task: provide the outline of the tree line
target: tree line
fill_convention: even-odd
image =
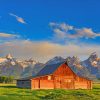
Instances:
[[[12,76],[0,76],[0,83],[13,83],[14,77]]]

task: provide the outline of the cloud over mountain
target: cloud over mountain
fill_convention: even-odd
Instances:
[[[13,54],[15,57],[22,58],[30,58],[32,57],[39,61],[44,62],[51,58],[55,56],[60,56],[65,57],[73,55],[76,55],[80,57],[84,57],[88,55],[92,52],[96,51],[99,55],[99,51],[100,49],[98,45],[94,45],[84,44],[80,45],[72,44],[67,44],[61,45],[63,44],[54,43],[46,41],[39,41],[35,42],[37,41],[22,40],[18,40],[18,41],[9,42],[3,43],[5,44],[0,45],[0,51],[2,51],[1,54],[5,55],[9,53]]]
[[[5,55],[9,53],[13,54],[15,57],[24,59],[32,57],[41,62],[45,62],[49,59],[55,56],[60,56],[65,57],[73,55],[76,55],[83,58],[88,55],[92,52],[96,51],[99,54],[100,49],[98,44],[93,44],[86,42],[84,42],[77,39],[84,38],[93,38],[99,36],[100,36],[100,34],[98,33],[93,32],[92,29],[86,28],[76,28],[73,26],[64,23],[58,24],[60,23],[53,23],[53,22],[49,24],[52,28],[54,32],[54,34],[52,38],[56,37],[56,39],[54,40],[36,40],[38,41],[24,39],[23,36],[19,36],[15,34],[1,33],[0,32],[0,36],[2,40],[2,42],[0,39],[0,55]],[[60,42],[55,42],[55,40],[59,40],[59,39],[67,41],[67,42],[62,43]],[[75,42],[74,39],[78,40],[76,44]]]
[[[85,28],[87,27],[83,28],[77,28],[68,24],[64,23],[58,23],[52,22],[48,24],[51,26],[54,33],[54,36],[60,39],[60,38],[63,39],[68,39],[68,38],[72,39],[76,39],[77,37],[77,39],[82,38],[92,38],[99,37],[100,36],[100,32],[98,33],[94,32],[91,28]]]

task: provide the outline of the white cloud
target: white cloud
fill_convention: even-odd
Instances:
[[[49,25],[54,28],[58,28],[64,31],[73,30],[74,27],[65,23],[62,23],[58,24],[60,23],[50,22]]]
[[[93,38],[99,36],[100,34],[93,32],[91,28],[84,28],[80,29],[76,29],[76,32],[75,37],[82,37]]]
[[[66,33],[62,31],[59,29],[54,29],[55,34],[56,32],[55,37],[57,37],[57,39],[62,39],[66,38]]]
[[[27,59],[32,57],[37,60],[43,62],[45,62],[51,58],[55,56],[61,56],[66,58],[67,56],[71,56],[76,55],[80,57],[83,57],[88,55],[95,51],[100,55],[100,49],[99,45],[94,45],[82,44],[81,46],[74,44],[67,44],[63,45],[61,44],[53,43],[46,41],[42,41],[38,42],[32,41],[34,42],[27,40],[19,40],[21,41],[16,41],[4,43],[5,44],[0,45],[0,51],[3,51],[1,52],[0,52],[1,54],[6,55],[7,53],[11,53],[12,54],[16,57],[20,58],[24,58]]]
[[[16,15],[12,13],[9,13],[9,15],[15,17],[17,21],[23,24],[26,24],[25,20],[23,18]]]
[[[55,32],[54,36],[56,37],[60,37],[61,35],[61,39],[66,39],[64,38],[69,39],[67,38],[72,39],[86,38],[92,38],[99,37],[100,36],[100,32],[98,33],[94,32],[91,28],[80,28],[80,29],[70,25],[63,23],[59,23],[61,24],[52,22],[51,21],[50,25],[53,29],[54,34]]]
[[[62,30],[66,31],[71,30],[73,30],[73,26],[63,23],[62,22],[59,26]]]
[[[18,37],[18,35],[11,34],[7,33],[0,32],[0,38],[7,38]]]
[[[18,40],[20,40],[21,39],[19,35],[13,33],[13,34],[10,33],[0,32],[0,44],[2,44],[6,42],[10,42],[11,41],[12,42]]]

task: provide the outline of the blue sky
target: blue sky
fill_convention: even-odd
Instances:
[[[66,57],[70,55],[77,55],[81,57],[84,57],[88,54],[94,52],[100,53],[100,46],[99,48],[100,40],[100,11],[99,12],[100,6],[100,1],[98,0],[0,0],[0,40],[1,50],[0,54],[1,56],[6,54],[10,52],[12,54],[17,57],[22,58],[28,58],[32,56],[34,58],[40,61],[42,61],[41,59],[45,59],[43,61],[45,61],[52,57],[57,55],[60,56]],[[85,49],[81,51],[81,47]],[[48,51],[52,50],[55,52],[50,52]],[[27,44],[30,47],[26,47]],[[16,49],[13,48],[18,48],[16,52]],[[75,50],[71,49],[75,48]],[[44,49],[46,49],[45,51],[44,53]],[[43,50],[38,50],[41,49]]]

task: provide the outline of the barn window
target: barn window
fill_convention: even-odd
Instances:
[[[48,76],[48,80],[51,80],[51,76]]]

